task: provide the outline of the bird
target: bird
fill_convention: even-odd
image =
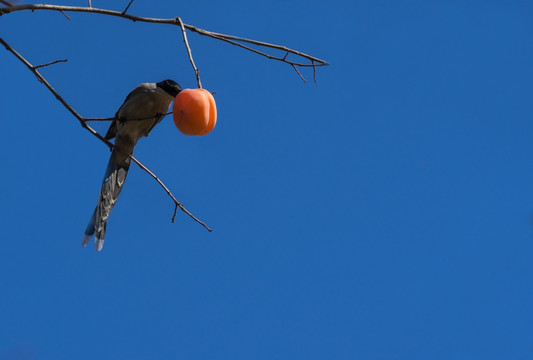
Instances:
[[[102,251],[108,218],[117,200],[125,181],[135,146],[140,138],[148,136],[151,131],[162,119],[168,110],[171,103],[182,89],[174,80],[167,79],[156,83],[142,83],[129,93],[117,112],[104,138],[108,140],[115,138],[115,142],[102,183],[98,201],[82,238],[81,246],[86,247],[94,235],[95,239],[95,250]]]

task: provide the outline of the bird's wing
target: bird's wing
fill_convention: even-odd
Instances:
[[[146,91],[146,85],[148,84],[141,84],[138,86],[132,91],[128,94],[120,108],[117,111],[114,117],[116,119],[112,121],[112,122],[104,138],[108,140],[109,140],[113,139],[116,135],[117,127],[117,121],[121,120],[119,116],[120,113],[123,107],[131,100],[137,95],[138,95]]]

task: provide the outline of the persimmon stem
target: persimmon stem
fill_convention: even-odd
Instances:
[[[193,59],[191,50],[188,42],[185,28],[183,23],[180,17],[176,17],[175,19],[179,24],[182,31],[183,40],[185,44],[188,54],[189,60],[192,66],[196,76],[198,87],[198,88],[202,88],[201,79],[200,81],[199,71],[195,64]]]

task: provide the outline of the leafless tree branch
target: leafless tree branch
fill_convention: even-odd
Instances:
[[[173,224],[174,223],[177,210],[178,207],[187,214],[193,219],[200,224],[210,232],[212,231],[205,223],[201,221],[192,214],[179,202],[175,198],[171,192],[157,176],[145,166],[132,156],[132,160],[140,167],[152,176],[163,188],[172,199],[175,203],[175,207],[172,219]]]
[[[295,67],[312,67],[315,73],[317,67],[329,65],[328,62],[302,52],[288,48],[288,47],[230,35],[208,31],[191,25],[185,24],[175,18],[168,19],[134,16],[126,13],[127,8],[122,12],[112,10],[89,7],[66,6],[43,4],[27,4],[25,5],[17,5],[4,8],[0,8],[0,16],[14,12],[27,10],[31,11],[42,10],[66,12],[81,12],[92,13],[123,18],[133,21],[173,25],[182,27],[190,31],[195,32],[201,35],[227,42],[231,44],[253,52],[269,59],[283,62]],[[281,57],[272,55],[262,51],[255,49],[250,46],[244,45],[245,43],[256,46],[285,52],[285,56]],[[289,54],[309,62],[295,61],[287,59]]]
[[[4,5],[9,7],[14,6],[14,5],[9,2],[4,0],[0,0],[0,3]]]
[[[87,124],[87,120],[74,110],[74,108],[66,102],[63,98],[37,70],[38,66],[34,66],[29,62],[19,53],[10,46],[4,39],[0,37],[0,43],[29,69],[36,77],[39,81],[45,85],[48,89],[65,108],[79,121],[81,126],[105,144],[111,149],[115,148],[114,144],[106,139]],[[178,207],[193,219],[209,231],[213,231],[205,223],[201,221],[192,214],[179,202],[176,199],[171,192],[156,175],[152,172],[132,155],[129,155],[131,159],[159,183],[175,203],[174,213],[172,219],[173,223],[176,215],[176,211]],[[56,61],[45,64],[39,66],[46,66],[60,61]]]

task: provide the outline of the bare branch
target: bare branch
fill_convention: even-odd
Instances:
[[[179,24],[181,28],[182,32],[183,40],[185,44],[188,54],[189,59],[194,71],[195,72],[198,86],[198,88],[202,88],[201,82],[199,74],[199,71],[195,64],[193,59],[191,50],[189,45],[188,42],[185,28],[181,18],[177,17],[176,16],[176,20]]]
[[[92,7],[91,0],[88,0],[88,6],[91,8]]]
[[[315,85],[317,85],[316,69],[315,63],[313,59],[312,61],[313,69],[313,76]]]
[[[32,68],[36,69],[42,67],[50,66],[51,65],[62,62],[66,62],[69,60],[67,59],[60,59],[48,63],[37,65]]]
[[[130,156],[133,161],[140,167],[153,177],[163,188],[172,199],[175,204],[174,214],[171,220],[173,224],[174,223],[177,210],[178,207],[195,221],[200,224],[211,233],[213,231],[205,223],[201,221],[192,214],[179,202],[176,199],[170,191],[156,175],[145,166],[132,156]]]
[[[4,0],[0,0],[0,3],[4,5],[9,7],[14,6],[14,5],[9,2]]]
[[[28,62],[28,61],[0,37],[0,43],[10,52],[16,57],[36,76],[39,81],[45,85],[48,89],[65,108],[79,121],[81,126],[105,144],[111,149],[112,149],[116,146],[101,135],[86,123],[87,120],[74,110],[59,94],[41,74],[36,69],[37,67]],[[193,215],[180,203],[176,199],[170,191],[157,176],[139,161],[130,154],[130,158],[139,166],[156,180],[160,184],[175,203],[174,213],[171,221],[174,222],[177,206],[194,220],[211,232],[212,230],[204,223],[198,219]]]
[[[180,21],[175,21],[179,18],[164,19],[160,18],[152,18],[129,15],[124,12],[88,7],[65,6],[42,4],[27,4],[25,5],[17,5],[4,8],[0,8],[0,16],[13,12],[27,10],[32,11],[39,10],[58,11],[81,12],[92,13],[123,18],[133,21],[172,25],[182,27],[190,31],[219,40],[224,41],[270,59],[283,62],[295,67],[313,67],[315,72],[317,67],[330,65],[326,61],[299,51],[291,49],[285,46],[273,44],[236,36],[208,31],[191,25],[184,24]],[[283,51],[286,54],[282,57],[275,56],[258,50],[243,44],[244,43],[266,48]],[[287,59],[289,54],[296,56],[309,62],[293,61]]]
[[[133,2],[135,0],[130,0],[129,4],[127,6],[123,12],[122,13],[123,15],[126,14],[127,11]]]

